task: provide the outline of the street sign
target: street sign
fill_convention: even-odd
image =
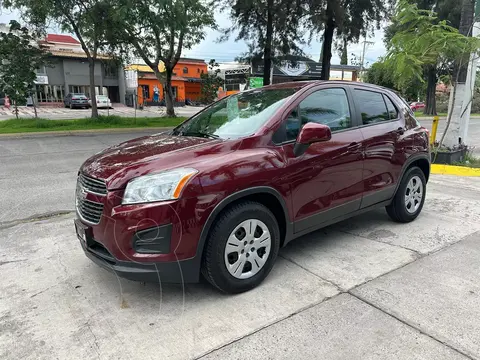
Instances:
[[[259,88],[263,86],[263,78],[259,77],[250,77],[249,82],[249,87],[252,88]]]

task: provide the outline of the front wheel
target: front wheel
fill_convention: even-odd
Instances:
[[[426,193],[426,179],[422,170],[417,167],[412,167],[406,171],[403,177],[391,204],[386,207],[387,213],[394,221],[404,223],[413,221],[420,213],[424,204]]]
[[[278,254],[280,242],[280,233],[278,224],[275,217],[268,208],[258,203],[249,201],[235,205],[222,213],[214,225],[209,235],[203,257],[202,272],[205,278],[214,286],[227,293],[239,293],[250,290],[260,284],[267,276],[271,270]]]

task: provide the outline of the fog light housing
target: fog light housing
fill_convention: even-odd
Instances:
[[[172,228],[172,224],[154,227],[139,231],[134,235],[133,240],[133,248],[137,253],[148,254],[166,254],[170,253],[170,248]]]

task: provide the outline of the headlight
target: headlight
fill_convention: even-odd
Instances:
[[[131,180],[127,185],[123,198],[122,204],[130,204],[151,202],[176,199],[179,197],[183,189],[188,182],[198,171],[191,168],[178,168],[180,169],[169,170],[155,174],[142,176]]]

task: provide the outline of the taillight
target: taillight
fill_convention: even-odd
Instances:
[[[72,100],[78,100],[78,98],[72,97]]]

